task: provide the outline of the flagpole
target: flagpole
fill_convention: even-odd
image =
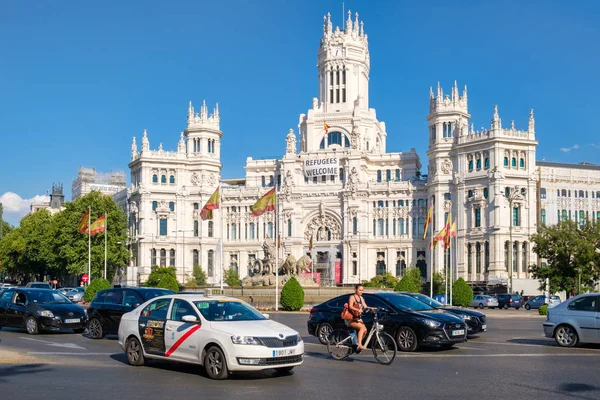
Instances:
[[[434,216],[434,206],[435,208],[434,200],[434,196],[431,196],[432,217],[432,221],[430,223],[431,228],[430,245],[430,268],[431,272],[430,283],[430,297],[432,298],[434,297],[433,288],[434,269],[433,256],[434,249],[433,247],[434,225],[433,223],[434,219],[433,214]]]
[[[453,290],[452,286],[453,280],[453,271],[452,254],[451,250],[452,248],[451,244],[452,242],[452,238],[450,237],[448,250],[450,270],[450,279],[451,281],[449,286],[450,300],[449,304],[452,306],[453,302],[452,303],[453,294]]]
[[[104,279],[107,279],[107,232],[108,228],[107,213],[105,211],[105,220],[104,222],[105,226],[104,233],[105,231],[105,236],[104,263]]]
[[[278,311],[279,293],[278,294],[279,288],[279,284],[278,263],[279,259],[278,255],[279,251],[276,249],[275,272],[276,279],[275,286],[275,310]],[[277,236],[279,226],[278,221],[278,199],[277,182],[275,182],[275,224],[274,222],[275,228],[275,232]],[[275,245],[277,244],[275,241]]]
[[[91,271],[91,206],[88,206],[88,229],[87,227],[88,233],[88,280],[87,284],[88,286],[91,280],[92,280]]]
[[[224,245],[223,240],[223,236],[224,231],[223,228],[224,226],[223,219],[224,221],[222,209],[219,206],[219,211],[221,218],[221,232],[220,259],[220,282],[221,296],[223,293],[223,262],[224,264],[223,255],[223,249]],[[220,185],[219,187],[219,192],[221,196],[220,189]]]

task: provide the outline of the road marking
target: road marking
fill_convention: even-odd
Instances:
[[[554,342],[549,339],[548,341],[548,345],[542,344],[517,343],[499,342],[489,342],[485,341],[473,342],[469,344],[488,344],[497,345],[518,346],[522,346],[542,348],[547,348],[562,349],[558,346],[550,346],[550,344]],[[596,352],[600,352],[598,349],[582,348],[574,347],[569,350],[589,351]],[[514,338],[511,340],[531,340],[531,338]],[[532,340],[538,340],[537,338]]]
[[[31,355],[55,355],[76,356],[109,356],[114,354],[116,353],[99,353],[77,352],[29,352],[26,354]]]
[[[67,348],[72,349],[78,349],[85,350],[87,349],[83,347],[72,343],[58,343],[44,340],[36,339],[25,337],[19,337],[20,339],[32,341],[46,344],[50,346],[57,347]]]
[[[398,353],[396,358],[471,358],[494,357],[600,357],[600,354],[580,354],[582,353],[574,354],[565,353],[549,354],[525,354],[521,353],[515,354],[422,354],[424,353],[416,354],[412,354]],[[372,357],[372,354],[353,354],[348,357]],[[323,358],[305,354],[304,357],[315,358]]]
[[[461,349],[462,351],[462,349],[471,350],[484,351],[485,349],[469,347],[460,345],[461,346],[456,346],[457,349]]]

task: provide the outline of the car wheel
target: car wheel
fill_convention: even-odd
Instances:
[[[333,330],[332,326],[328,323],[324,323],[320,324],[317,330],[317,336],[320,342],[325,345],[327,344],[329,335],[330,335]]]
[[[526,304],[525,307],[526,310],[530,310],[531,308],[529,304]]]
[[[505,310],[509,308],[508,305],[509,304],[504,304],[503,309],[505,309]]]
[[[103,337],[103,330],[102,325],[99,319],[95,318],[93,318],[89,321],[88,326],[88,332],[89,336],[93,339],[102,339]]]
[[[133,337],[127,341],[126,350],[126,354],[128,362],[133,366],[140,366],[145,364],[145,360],[142,347],[140,343],[137,338]]]
[[[27,333],[32,335],[38,333],[38,324],[36,319],[32,316],[28,317],[28,318],[26,322],[26,327]]]
[[[485,306],[481,303],[479,303],[479,307],[478,305],[479,309],[483,309],[484,307]]]
[[[292,365],[291,367],[287,367],[275,368],[275,371],[279,374],[289,374],[294,368]]]
[[[221,349],[216,346],[212,346],[206,353],[204,360],[204,366],[208,375],[211,379],[220,380],[227,378],[228,374],[228,370],[225,357]]]
[[[573,347],[577,345],[578,341],[578,336],[575,330],[571,326],[567,325],[560,325],[555,331],[554,337],[558,345],[562,347]]]
[[[396,338],[398,345],[398,350],[405,352],[412,352],[417,350],[418,346],[418,339],[416,333],[409,327],[404,326],[400,328],[397,333]]]

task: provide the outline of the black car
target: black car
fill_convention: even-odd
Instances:
[[[156,288],[114,288],[98,291],[89,306],[88,311],[88,332],[91,338],[96,339],[100,339],[109,334],[117,334],[120,321],[122,315],[131,311],[146,301],[156,297],[175,293],[171,290]]]
[[[86,325],[87,317],[85,309],[78,305],[72,303],[67,297],[55,290],[27,288],[11,288],[3,292],[0,301],[0,327],[4,326],[20,328],[25,328],[29,334],[35,334],[41,331],[58,331],[66,329],[70,329],[78,333],[83,332]]]
[[[464,342],[467,337],[467,327],[463,320],[458,317],[433,307],[409,296],[393,292],[363,293],[366,302],[369,307],[379,307],[387,309],[389,313],[382,322],[384,329],[396,339],[400,351],[416,351],[421,345],[433,345],[450,348],[455,344]],[[326,344],[328,335],[333,329],[344,328],[345,324],[341,318],[341,314],[344,304],[349,302],[350,293],[332,299],[313,307],[310,311],[310,315],[307,325],[309,334],[317,336],[321,342]],[[369,330],[372,323],[372,314],[366,313],[361,317]]]
[[[501,309],[515,308],[517,310],[522,306],[523,300],[520,295],[512,294],[502,294],[497,296],[498,300],[498,308]]]
[[[463,319],[467,326],[468,335],[474,335],[478,333],[486,331],[487,327],[487,323],[485,314],[475,311],[464,309],[444,306],[443,304],[425,295],[419,293],[400,292],[400,293],[413,297],[437,309],[443,310],[453,314]]]

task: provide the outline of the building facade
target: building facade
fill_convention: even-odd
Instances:
[[[506,284],[531,281],[527,267],[537,261],[528,238],[543,220],[549,223],[567,209],[599,217],[600,168],[593,166],[536,164],[535,117],[531,109],[527,129],[518,131],[512,122],[505,128],[495,106],[489,128],[476,131],[470,121],[466,86],[461,94],[456,83],[446,96],[439,84],[435,91],[430,88],[428,173],[421,175],[421,161],[414,148],[407,152],[387,152],[387,128],[369,105],[370,62],[368,40],[363,23],[349,13],[343,29],[333,27],[329,15],[323,18],[323,32],[317,55],[318,95],[307,112],[300,114],[297,132],[290,129],[281,145],[283,157],[276,159],[247,159],[244,179],[221,179],[221,132],[218,104],[210,115],[205,102],[197,113],[190,101],[185,131],[180,134],[177,150],[151,149],[147,131],[143,133],[140,151],[134,137],[131,150],[129,204],[131,264],[128,273],[128,283],[146,280],[152,265],[175,265],[180,282],[189,280],[194,265],[201,265],[212,284],[221,279],[221,267],[237,269],[241,277],[251,274],[263,254],[263,244],[280,234],[281,240],[280,257],[309,255],[324,284],[354,284],[387,272],[400,277],[408,266],[418,266],[425,278],[452,266],[453,273],[475,285]],[[431,248],[430,236],[424,239],[424,224],[430,204],[434,207],[433,231],[438,232],[446,222],[448,212],[457,223],[457,233],[449,252],[439,246]],[[273,186],[278,190],[278,210],[254,218],[249,208]],[[212,220],[202,221],[199,211],[219,186],[222,204]],[[307,164],[333,159],[338,167],[332,175],[307,176]],[[570,198],[569,209],[563,199],[551,201],[562,189],[575,190],[565,180],[574,179],[585,193],[595,194]]]
[[[127,188],[126,183],[126,177],[123,171],[105,173],[99,172],[94,168],[88,168],[80,167],[78,171],[77,178],[72,181],[72,201],[73,201],[95,190],[100,192],[105,195],[113,196],[118,192]]]

